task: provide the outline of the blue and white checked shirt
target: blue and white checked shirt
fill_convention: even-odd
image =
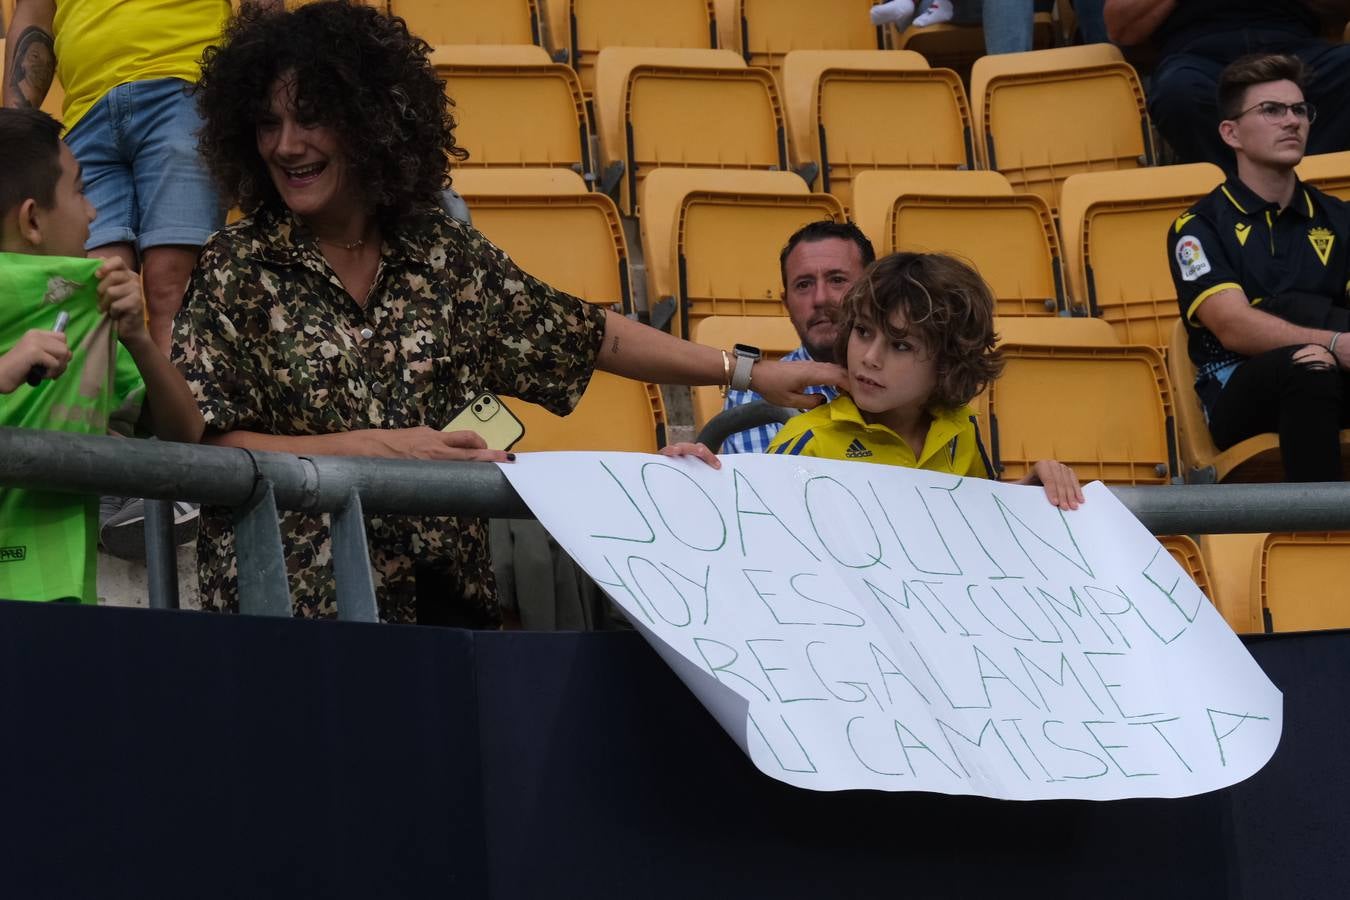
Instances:
[[[769,444],[782,426],[776,423],[756,427],[730,436],[723,444],[720,453],[766,453]],[[762,400],[762,395],[752,390],[728,390],[724,405],[724,409]],[[823,394],[828,402],[834,400],[839,393],[836,387],[828,385],[807,386],[804,393]],[[781,357],[781,361],[814,361],[805,347],[801,347]]]

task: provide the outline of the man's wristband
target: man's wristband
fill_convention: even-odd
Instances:
[[[1334,356],[1337,343],[1343,333],[1339,332],[1335,332],[1332,336],[1327,345],[1327,350]]]

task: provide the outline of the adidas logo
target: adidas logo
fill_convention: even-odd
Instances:
[[[852,459],[872,457],[873,453],[864,446],[856,437],[848,446],[845,453],[846,458]]]

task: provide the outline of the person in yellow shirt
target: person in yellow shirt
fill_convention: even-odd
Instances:
[[[833,358],[847,365],[847,391],[833,401],[790,419],[770,443],[767,453],[890,464],[971,477],[997,478],[980,439],[977,416],[968,404],[1002,371],[1002,358],[995,348],[994,297],[980,276],[968,265],[943,254],[896,253],[874,262],[843,298]],[[1076,509],[1084,500],[1076,475],[1070,467],[1053,460],[1041,460],[1018,484],[1043,484],[1048,500],[1059,509]],[[702,444],[676,444],[662,451],[669,456],[694,455],[720,468],[715,456]]]

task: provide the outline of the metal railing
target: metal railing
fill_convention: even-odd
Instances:
[[[496,464],[433,462],[346,457],[306,457],[246,450],[0,427],[0,487],[190,501],[233,509],[241,611],[250,614],[291,616],[290,594],[278,520],[280,509],[330,514],[339,619],[378,621],[364,522],[364,514],[463,515],[503,518],[532,518],[532,514]],[[1350,530],[1350,483],[1115,487],[1111,491],[1155,534]],[[176,607],[177,588],[171,517],[162,506],[148,503],[146,528],[149,601],[152,607]],[[714,418],[700,437],[730,434],[766,420],[781,421],[781,411],[772,407]]]

